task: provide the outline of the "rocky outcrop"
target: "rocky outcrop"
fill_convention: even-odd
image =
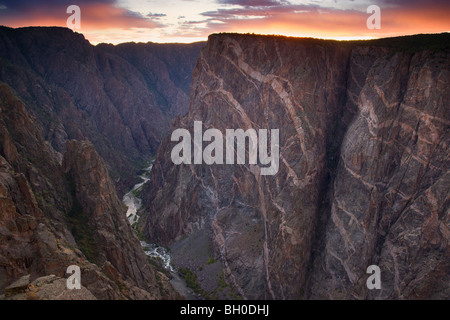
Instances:
[[[203,43],[189,44],[140,44],[130,43],[117,46],[107,45],[92,46],[82,35],[65,28],[21,28],[15,29],[0,27],[0,80],[11,86],[26,103],[28,110],[37,120],[41,128],[43,137],[58,153],[63,154],[66,149],[66,141],[72,139],[92,141],[100,155],[104,158],[120,196],[133,184],[137,172],[150,157],[154,155],[162,137],[166,134],[172,116],[186,113],[188,103],[188,93],[193,66]]]
[[[210,35],[207,46],[202,50],[194,71],[188,114],[175,120],[171,129],[186,128],[193,134],[194,121],[202,121],[203,129],[216,128],[224,134],[226,129],[280,129],[280,169],[275,175],[262,176],[258,165],[173,165],[171,152],[176,143],[167,136],[160,146],[149,183],[143,193],[148,213],[141,226],[149,240],[175,248],[211,248],[203,251],[220,260],[225,278],[236,294],[249,299],[345,298],[358,299],[391,298],[448,298],[449,242],[449,107],[449,65],[448,34],[386,39],[363,42],[345,42],[229,34]],[[368,265],[378,265],[381,269],[382,290],[368,290],[366,285]],[[191,264],[191,268],[199,274],[204,266]]]
[[[148,264],[144,253],[137,238],[126,219],[104,162],[96,152],[91,143],[71,141],[65,156],[64,168],[59,165],[56,155],[42,137],[38,122],[28,114],[26,106],[9,86],[0,83],[0,295],[6,288],[5,299],[81,299],[94,297],[98,299],[157,299],[178,297],[168,282],[158,281],[155,270]],[[85,290],[70,293],[63,290],[67,267],[77,265],[81,270],[81,283]]]
[[[72,290],[67,290],[66,281],[68,280],[52,275],[38,278],[30,283],[30,274],[22,277],[5,289],[4,299],[9,300],[97,300],[93,294],[82,285],[80,289]]]
[[[90,142],[72,140],[67,143],[67,151],[64,156],[63,167],[68,177],[73,183],[75,194],[74,201],[78,203],[79,207],[74,206],[69,214],[75,239],[88,258],[98,265],[102,266],[110,277],[129,281],[133,284],[148,291],[156,291],[156,280],[153,270],[151,270],[144,252],[141,247],[137,237],[129,224],[115,191],[114,185],[110,179],[104,162],[99,156]],[[145,298],[151,298],[150,294]]]

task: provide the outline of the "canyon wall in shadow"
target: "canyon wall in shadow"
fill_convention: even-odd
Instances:
[[[50,27],[46,28],[21,28],[15,29],[0,27],[0,82],[6,82],[26,104],[30,112],[37,120],[41,128],[44,139],[62,156],[66,149],[66,141],[73,139],[80,140],[89,139],[106,162],[120,196],[133,184],[137,172],[144,166],[144,162],[154,155],[163,136],[167,133],[171,118],[186,113],[192,71],[200,49],[205,43],[180,44],[127,43],[116,46],[104,44],[93,46],[82,35],[65,28]]]
[[[222,275],[235,294],[247,299],[358,299],[449,298],[449,211],[450,75],[449,34],[425,35],[368,41],[343,42],[308,39],[230,34],[211,35],[197,62],[193,76],[188,114],[175,120],[171,129],[186,128],[193,134],[194,121],[202,121],[204,130],[217,127],[225,136],[225,129],[280,129],[280,169],[275,175],[261,176],[259,165],[173,164],[170,151],[179,142],[172,142],[168,134],[159,148],[151,179],[143,193],[148,213],[141,226],[149,240],[171,247],[175,262],[194,271],[206,287]],[[367,290],[368,265],[378,265],[381,269],[382,290]],[[208,254],[219,261],[220,267],[208,272]]]

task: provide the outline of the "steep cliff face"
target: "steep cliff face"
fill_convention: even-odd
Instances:
[[[436,51],[419,51],[413,54],[396,53],[379,57],[370,69],[364,82],[360,82],[361,89],[357,102],[358,111],[347,131],[341,146],[335,181],[331,191],[329,221],[323,231],[324,246],[312,266],[310,293],[311,297],[367,298],[450,298],[449,251],[448,247],[450,222],[449,165],[450,120],[449,113],[450,58],[449,50]],[[367,290],[365,273],[367,265],[377,264],[382,272],[382,290]],[[363,49],[356,49],[353,54],[364,54]]]
[[[139,242],[126,219],[104,161],[99,157],[91,143],[71,141],[68,145],[63,168],[59,163],[53,148],[43,139],[38,122],[28,114],[26,106],[6,84],[0,84],[0,295],[6,289],[5,296],[9,299],[70,298],[127,299],[152,299],[177,297],[170,285],[157,281],[156,272],[148,264]],[[66,270],[71,265],[78,265],[81,269],[81,282],[84,290],[71,295],[65,287]],[[86,296],[80,296],[85,291]]]
[[[67,151],[64,156],[63,168],[74,188],[74,205],[69,213],[69,224],[76,241],[89,260],[102,267],[105,273],[120,284],[126,283],[126,288],[121,290],[124,294],[134,298],[144,299],[161,298],[155,272],[150,266],[138,239],[125,216],[121,203],[118,198],[113,184],[109,176],[104,162],[97,153],[93,145],[89,142],[72,140],[67,143]],[[173,290],[172,297],[176,297]]]
[[[0,27],[0,81],[9,84],[26,103],[30,113],[37,119],[42,129],[44,137],[58,153],[64,154],[66,147],[65,141],[72,139],[92,141],[100,155],[106,160],[119,193],[123,194],[124,188],[131,186],[133,179],[143,162],[154,155],[162,137],[166,134],[170,121],[174,115],[184,114],[188,104],[188,88],[191,80],[190,75],[202,43],[187,45],[130,44],[118,46],[106,45],[92,46],[83,36],[65,28],[23,28],[15,29]],[[174,60],[177,64],[171,65]]]
[[[225,135],[225,129],[279,129],[280,167],[275,175],[261,176],[258,165],[173,165],[171,152],[176,143],[167,136],[160,146],[144,199],[149,212],[144,225],[146,236],[152,241],[167,245],[184,250],[199,251],[199,239],[221,263],[226,280],[240,296],[253,299],[338,298],[409,298],[448,297],[449,257],[449,171],[448,147],[449,141],[449,48],[439,44],[448,42],[448,35],[415,37],[376,41],[343,43],[319,40],[222,34],[210,36],[207,46],[202,50],[193,74],[189,112],[174,122],[171,129],[186,128],[193,134],[194,121],[202,121],[204,130],[215,127]],[[373,263],[381,268],[382,289],[370,291],[366,286],[366,268]],[[199,265],[190,264],[199,273]]]
[[[125,43],[114,46],[112,45],[101,44],[96,47],[100,50],[120,57],[133,66],[142,76],[147,86],[154,96],[159,108],[165,113],[169,120],[178,115],[184,115],[187,111],[190,85],[192,80],[192,72],[199,54],[200,50],[205,44],[204,42],[189,44],[168,44],[146,43]]]

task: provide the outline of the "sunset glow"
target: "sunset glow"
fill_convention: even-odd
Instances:
[[[0,24],[11,27],[40,26],[67,26],[66,20],[71,15],[66,13],[66,8],[73,3],[81,8],[81,29],[76,31],[82,33],[93,45],[102,42],[117,43],[133,41],[138,42],[189,42],[205,40],[210,33],[225,32],[253,33],[262,34],[278,34],[290,36],[339,39],[365,39],[422,33],[437,33],[450,31],[450,2],[442,0],[415,0],[411,1],[395,0],[354,1],[346,0],[299,1],[273,0],[218,0],[214,1],[198,0],[185,1],[179,0],[156,1],[108,0],[80,1],[64,0],[55,2],[51,0],[37,2],[29,0],[0,0]],[[377,4],[381,10],[381,29],[369,30],[365,23],[370,15],[365,11],[370,4]]]

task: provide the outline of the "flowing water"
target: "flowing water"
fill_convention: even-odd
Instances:
[[[127,210],[126,215],[131,225],[139,221],[139,217],[138,212],[142,205],[142,199],[138,197],[143,187],[150,179],[150,173],[153,166],[154,161],[151,161],[150,165],[144,169],[144,173],[139,176],[143,181],[136,184],[129,192],[124,195],[122,202],[127,206]],[[144,241],[141,241],[141,244],[147,256],[160,259],[164,268],[174,273],[174,269],[171,265],[171,258],[166,249],[155,244],[150,244]]]
[[[169,254],[167,252],[165,248],[158,246],[155,244],[149,244],[144,241],[141,241],[141,244],[147,256],[161,259],[163,267],[168,270],[172,272],[176,272],[175,271],[171,265],[171,258]]]
[[[153,166],[154,161],[152,161],[148,167],[144,169],[144,173],[139,176],[143,181],[135,185],[129,192],[124,195],[122,202],[128,207],[126,215],[131,225],[132,224],[138,221],[139,217],[137,214],[138,210],[142,207],[142,200],[136,195],[141,191],[143,186],[150,180],[149,175],[150,177],[150,172]]]
[[[187,287],[185,282],[174,269],[171,263],[171,257],[165,248],[152,243],[148,243],[144,241],[141,241],[141,246],[143,247],[144,251],[148,257],[160,259],[163,267],[169,271],[173,276],[171,283],[176,290],[187,299],[192,300],[198,299],[198,297]],[[139,210],[142,206],[142,200],[139,195],[143,187],[150,179],[150,174],[154,161],[153,159],[148,167],[144,169],[144,173],[138,177],[142,178],[142,182],[137,183],[129,192],[125,194],[122,201],[127,207],[126,217],[127,217],[131,225],[138,222],[139,218]]]

